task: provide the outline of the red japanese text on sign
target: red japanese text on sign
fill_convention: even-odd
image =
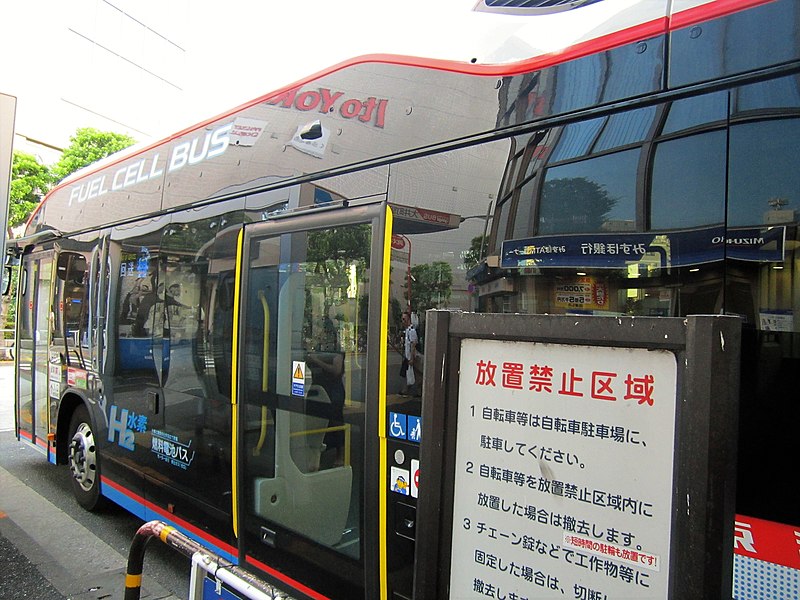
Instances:
[[[586,372],[573,366],[559,374],[560,386],[556,393],[561,396],[584,397],[605,401],[634,400],[640,405],[654,406],[655,379],[652,374],[638,374],[628,373],[621,377],[618,373],[610,371],[594,370]],[[481,359],[476,364],[476,374],[474,382],[477,386],[494,387],[511,390],[527,390],[537,393],[553,393],[553,380],[556,375],[552,367],[538,364],[529,365],[519,362],[504,361],[499,364],[490,359]],[[500,370],[500,379],[497,378],[498,366]],[[527,372],[527,382],[524,380]]]

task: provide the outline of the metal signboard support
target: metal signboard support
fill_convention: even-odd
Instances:
[[[10,196],[10,189],[13,153],[13,142],[15,127],[16,98],[0,92],[0,215],[2,215],[2,232],[0,236],[3,242],[0,246],[3,256],[3,266],[7,259],[5,250],[8,225]],[[0,273],[0,290],[5,290],[7,273],[4,268]]]
[[[414,598],[730,598],[732,589],[734,516],[741,322],[736,316],[693,316],[686,318],[617,318],[484,314],[428,311],[427,320],[417,532],[425,542],[416,544]]]

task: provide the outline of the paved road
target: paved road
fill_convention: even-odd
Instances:
[[[0,361],[0,574],[0,599],[63,600],[110,600],[123,598],[125,569],[130,542],[142,522],[125,511],[113,506],[101,513],[89,513],[79,508],[72,497],[67,467],[48,465],[43,454],[28,445],[19,442],[14,438],[13,389],[13,364]],[[163,599],[182,600],[188,597],[189,560],[158,542],[152,542],[147,548],[141,598],[151,600]]]

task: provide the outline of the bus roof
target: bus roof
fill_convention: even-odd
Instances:
[[[496,130],[502,126],[516,124],[498,109],[526,84],[528,93],[544,99],[555,85],[547,71],[650,39],[657,39],[672,30],[769,1],[684,0],[673,15],[665,14],[667,3],[653,0],[626,2],[603,0],[566,12],[530,17],[515,33],[515,42],[496,49],[497,63],[483,64],[383,54],[364,55],[332,66],[152,144],[131,147],[66,178],[44,198],[29,220],[26,236],[46,226],[65,234],[128,221],[139,217],[285,185],[296,179],[374,163],[382,157],[393,156]],[[521,41],[541,36],[556,23],[564,25],[559,36],[548,35],[549,47],[527,45],[528,57],[516,60]],[[637,50],[642,64],[663,59],[664,45]],[[521,116],[529,122],[573,107],[547,107]],[[648,91],[630,84],[619,99]]]

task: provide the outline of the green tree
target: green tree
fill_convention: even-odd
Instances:
[[[60,181],[70,174],[105,157],[128,147],[135,143],[135,139],[127,135],[113,132],[106,132],[91,128],[79,128],[74,135],[70,137],[70,145],[64,150],[60,159],[52,168],[52,172],[56,181]]]
[[[13,155],[8,227],[15,227],[25,222],[45,194],[49,191],[53,184],[79,169],[129,146],[136,142],[128,135],[101,131],[91,128],[79,128],[70,139],[70,144],[63,152],[58,162],[52,166],[44,165],[33,155],[17,151]]]
[[[79,128],[70,139],[70,144],[63,152],[58,162],[51,167],[41,164],[35,156],[21,152],[15,151],[13,155],[11,185],[9,197],[9,216],[7,224],[8,229],[25,223],[42,198],[56,182],[77,170],[133,144],[135,140],[127,135],[101,131],[91,128]],[[6,296],[2,304],[1,315],[6,313],[10,297]],[[4,317],[0,316],[0,323],[5,323]]]
[[[545,182],[542,195],[543,201],[540,207],[540,225],[545,227],[547,233],[580,233],[601,231],[603,224],[611,211],[619,200],[611,196],[604,186],[583,177],[563,178]]]
[[[308,261],[324,264],[328,260],[341,259],[347,261],[359,261],[368,262],[371,242],[371,230],[369,225],[364,224],[360,225],[309,232],[308,241]]]
[[[449,263],[442,261],[436,261],[429,264],[419,264],[412,267],[411,272],[411,297],[412,309],[421,315],[429,309],[446,306],[449,302],[453,280],[452,269]]]
[[[487,245],[487,239],[484,235],[480,235],[473,238],[471,241],[470,249],[465,252],[463,256],[464,258],[464,264],[465,268],[470,269],[479,263],[482,257],[486,257]]]
[[[53,180],[48,166],[44,165],[33,155],[18,151],[13,152],[11,186],[9,204],[9,211],[8,228],[15,227],[25,222],[52,184]]]

